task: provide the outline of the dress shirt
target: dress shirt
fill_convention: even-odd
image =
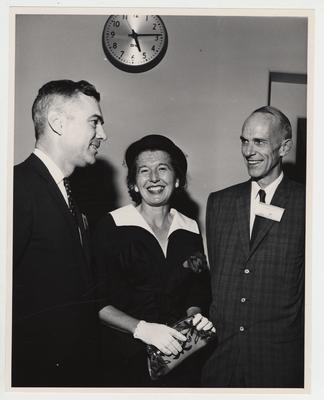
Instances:
[[[251,237],[255,216],[255,205],[259,202],[259,198],[258,193],[260,189],[264,190],[266,194],[265,202],[266,204],[270,204],[276,190],[283,178],[283,172],[281,172],[281,173],[278,178],[277,178],[270,184],[266,187],[262,189],[256,181],[252,181],[251,184],[251,191],[250,212],[250,237]]]
[[[63,182],[64,176],[64,175],[61,170],[54,162],[49,156],[39,149],[35,148],[33,153],[43,162],[51,175],[58,186],[68,206],[69,206],[67,193]]]

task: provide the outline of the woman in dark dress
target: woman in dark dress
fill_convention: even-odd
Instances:
[[[200,313],[207,309],[210,297],[209,271],[205,259],[202,240],[197,223],[171,207],[172,198],[186,185],[187,160],[182,151],[169,139],[160,135],[148,135],[128,147],[125,158],[128,169],[128,184],[129,192],[136,205],[131,204],[109,213],[97,226],[94,239],[94,251],[99,278],[98,285],[102,294],[99,316],[104,325],[103,332],[103,352],[105,376],[105,385],[118,387],[179,386],[200,386],[200,368],[203,361],[203,351],[196,353],[188,358],[166,376],[154,382],[150,378],[148,372],[146,344],[154,345],[165,354],[178,354],[182,349],[181,343],[186,339],[184,335],[169,326],[185,316],[195,315],[194,322],[198,330],[215,330],[211,322]]]

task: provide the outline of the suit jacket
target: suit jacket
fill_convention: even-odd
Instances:
[[[13,276],[12,349],[12,386],[87,386],[92,384],[92,373],[95,369],[97,338],[97,317],[94,299],[94,290],[87,236],[84,225],[81,226],[83,241],[82,247],[77,225],[57,185],[42,161],[32,154],[28,159],[14,168],[13,245]]]
[[[211,270],[213,300],[210,309],[210,317],[216,327],[218,335],[218,344],[203,371],[203,382],[205,386],[228,387],[235,367],[240,368],[248,387],[303,387],[304,279],[305,199],[305,191],[303,186],[284,177],[277,189],[271,203],[285,210],[280,222],[262,218],[262,227],[251,248],[249,231],[251,182],[249,181],[211,194],[208,201],[206,222],[208,250]]]

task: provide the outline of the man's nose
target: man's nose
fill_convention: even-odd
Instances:
[[[243,146],[243,154],[246,156],[250,156],[255,153],[255,151],[253,143],[248,143]]]
[[[104,142],[107,138],[107,136],[103,128],[103,125],[102,124],[98,124],[96,128],[96,136],[97,138],[103,140]]]

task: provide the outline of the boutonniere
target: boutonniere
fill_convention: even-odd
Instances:
[[[206,258],[205,254],[204,254],[200,252],[197,252],[192,255],[185,261],[182,264],[184,268],[188,268],[192,270],[193,272],[198,273],[208,269],[207,261]]]

